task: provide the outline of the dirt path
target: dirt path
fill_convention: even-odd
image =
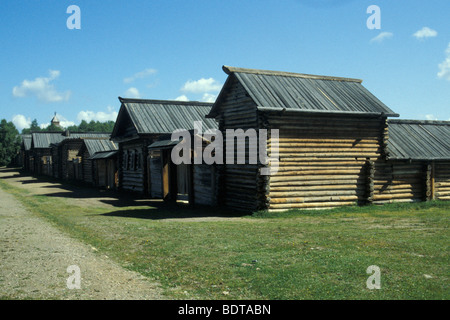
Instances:
[[[80,242],[59,231],[48,222],[37,217],[28,211],[10,194],[0,189],[0,299],[146,299],[160,299],[161,295],[158,285],[138,274],[124,269],[105,256],[98,253],[96,249]],[[80,284],[80,289],[69,289],[66,284],[77,285],[73,280],[76,273],[67,271],[68,266],[78,266],[81,275]],[[4,170],[0,170],[0,180],[8,175]]]

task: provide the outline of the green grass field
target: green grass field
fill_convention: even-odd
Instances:
[[[50,221],[69,234],[98,249],[98,254],[106,254],[126,268],[137,271],[151,279],[159,281],[165,290],[167,299],[411,299],[449,299],[449,224],[450,202],[436,202],[360,207],[351,207],[318,211],[292,211],[281,213],[258,212],[248,216],[239,217],[223,209],[201,208],[194,210],[180,206],[170,206],[159,208],[141,206],[117,208],[113,213],[109,209],[68,206],[64,199],[29,195],[25,190],[10,186],[0,179],[0,187],[13,194],[34,213]],[[369,276],[365,271],[372,264],[381,269],[381,289],[369,290],[365,284]],[[208,213],[225,217],[207,219]]]

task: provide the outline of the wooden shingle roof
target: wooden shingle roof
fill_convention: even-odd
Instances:
[[[185,102],[181,101],[153,100],[141,99],[127,99],[119,97],[121,104],[119,112],[111,138],[114,139],[124,136],[124,127],[130,126],[135,135],[148,134],[170,134],[176,130],[181,129],[189,130],[193,129],[194,122],[201,121],[203,130],[216,129],[217,127],[215,120],[205,118],[212,106],[212,103],[192,101]]]
[[[231,77],[235,77],[242,85],[255,103],[259,111],[278,111],[328,113],[359,114],[367,114],[391,116],[399,116],[361,85],[362,80],[349,78],[313,75],[285,72],[239,68],[223,66],[223,71]],[[217,115],[220,104],[221,96],[228,90],[226,83],[215,103],[208,117],[213,117]]]
[[[450,160],[450,121],[401,120],[396,119],[388,121],[389,138],[387,147],[389,159],[406,160]]]

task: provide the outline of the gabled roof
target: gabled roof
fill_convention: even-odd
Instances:
[[[50,148],[51,143],[52,144],[57,144],[64,140],[65,138],[62,134],[61,132],[33,132],[32,135],[32,148],[39,149],[46,148]]]
[[[107,159],[115,156],[118,154],[118,150],[113,150],[115,151],[104,151],[98,152],[88,158],[88,160],[89,160]]]
[[[32,135],[30,134],[23,134],[22,136],[21,134],[22,140],[23,149],[26,151],[30,150],[31,146],[32,139]]]
[[[95,153],[100,152],[114,151],[118,150],[118,146],[112,141],[108,139],[83,139],[84,144],[90,156],[93,156]]]
[[[75,132],[76,133],[68,132],[32,132],[32,147],[37,149],[44,148],[50,148],[52,144],[56,145],[68,139],[77,139],[92,138],[96,138],[109,139],[110,134],[106,133],[102,133],[90,132],[85,133]]]
[[[195,121],[201,121],[203,130],[216,129],[218,124],[212,119],[206,119],[205,117],[209,112],[213,104],[211,103],[192,101],[187,102],[181,101],[152,100],[136,99],[127,99],[119,97],[121,103],[121,107],[111,137],[113,139],[126,136],[124,127],[131,126],[131,132],[136,135],[149,134],[168,134],[173,132],[178,129],[192,130]]]
[[[432,121],[404,120],[396,119],[388,121],[388,127],[389,137],[387,146],[389,159],[406,160],[450,160],[450,121]]]
[[[278,111],[328,113],[359,114],[369,114],[391,116],[399,116],[361,85],[363,80],[347,78],[304,74],[285,72],[238,68],[223,65],[223,69],[229,76],[208,117],[214,117],[218,115],[222,96],[228,91],[227,85],[231,78],[235,78],[244,88],[255,103],[259,111]]]

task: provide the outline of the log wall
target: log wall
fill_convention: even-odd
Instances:
[[[260,208],[258,189],[258,184],[259,176],[258,165],[242,164],[238,164],[234,161],[235,164],[226,164],[220,167],[218,171],[218,182],[220,185],[217,202],[228,207],[243,210],[255,210]],[[234,78],[230,84],[229,91],[223,98],[221,105],[221,115],[216,119],[219,123],[219,130],[222,132],[225,146],[224,152],[228,143],[226,129],[256,129],[258,126],[258,121],[256,105],[239,82]],[[246,145],[246,153],[248,156],[249,147],[248,142]]]
[[[389,161],[381,160],[375,163],[375,167],[373,191],[373,203],[378,204],[394,202],[415,202],[427,200],[426,189],[427,191],[427,165],[421,162],[412,163],[389,160]]]
[[[383,152],[383,144],[385,132],[385,119],[375,118],[365,118],[334,116],[303,116],[267,115],[265,121],[269,127],[279,129],[279,168],[277,174],[269,176],[269,210],[281,210],[293,208],[326,208],[365,203],[370,195],[368,191],[369,175],[367,161],[372,162],[380,158]],[[273,146],[274,142],[271,138],[268,142],[268,151]]]
[[[443,161],[436,161],[434,164],[434,191],[434,199],[441,200],[450,200],[450,161],[445,162]]]
[[[141,139],[133,141],[119,143],[119,185],[121,190],[130,191],[142,194],[148,193],[148,184],[147,177],[148,173],[147,168],[147,161],[148,145],[152,143],[153,139]]]

